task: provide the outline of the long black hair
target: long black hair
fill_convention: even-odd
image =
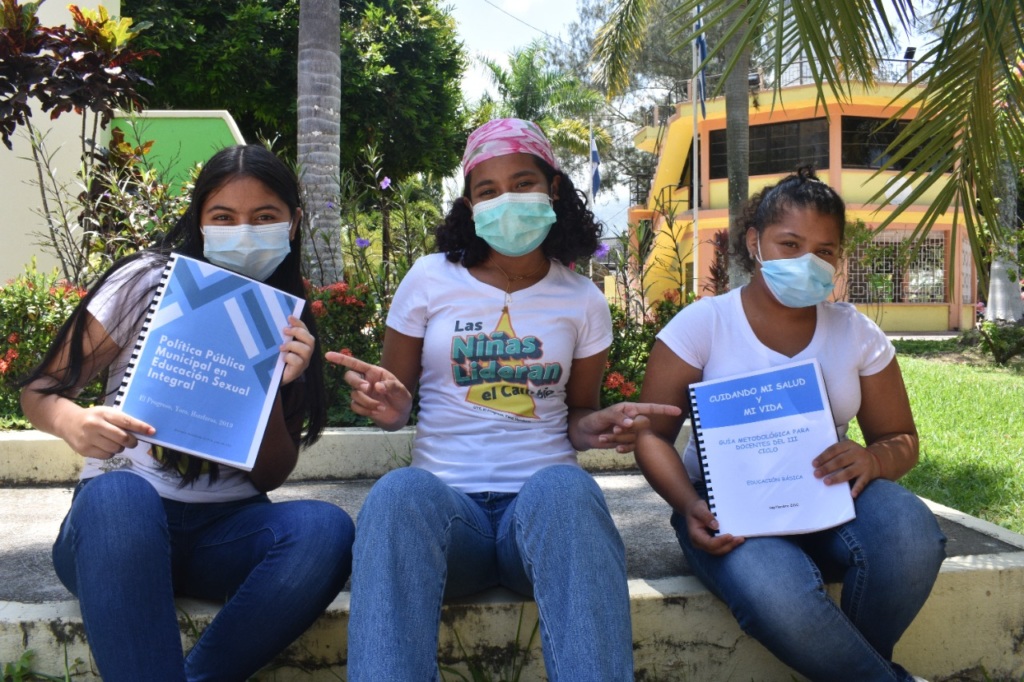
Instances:
[[[85,334],[89,317],[86,313],[89,304],[115,272],[136,261],[150,259],[153,267],[164,267],[172,252],[204,260],[201,218],[203,205],[209,196],[229,182],[238,178],[252,178],[264,184],[288,206],[292,220],[299,220],[301,205],[299,184],[295,175],[283,161],[261,145],[239,145],[222,149],[206,162],[196,180],[189,208],[155,247],[127,256],[110,267],[90,289],[61,328],[40,364],[17,384],[23,387],[42,377],[50,379],[49,385],[32,389],[45,394],[55,394],[73,399],[77,386],[92,377],[82,377],[87,351]],[[315,321],[308,303],[304,308],[301,318],[316,340],[314,352],[303,378],[281,388],[286,411],[290,405],[301,411],[306,432],[300,437],[301,444],[310,445],[318,440],[326,424],[326,399],[323,377],[323,360]],[[301,229],[296,229],[288,254],[266,281],[269,285],[305,299],[306,291],[301,269],[302,257]],[[182,486],[192,482],[204,471],[209,471],[212,480],[217,476],[217,464],[190,458],[183,472]],[[148,306],[136,305],[137,314],[118,323],[125,328],[140,329]],[[164,463],[169,468],[179,470],[180,453],[164,449]],[[124,284],[131,288],[151,267],[140,267]],[[139,292],[139,303],[151,300],[156,291],[154,285]],[[57,363],[66,347],[67,363]]]
[[[755,263],[748,250],[746,243],[747,230],[752,227],[761,235],[766,227],[780,222],[786,213],[794,209],[812,208],[818,213],[836,218],[841,244],[845,230],[845,203],[834,189],[820,180],[812,167],[806,166],[787,176],[774,185],[768,185],[749,199],[737,221],[739,225],[733,246],[733,255],[748,272],[754,272]]]
[[[585,195],[575,187],[568,176],[555,169],[541,158],[531,154],[530,156],[545,176],[550,187],[556,177],[560,177],[557,199],[552,203],[557,219],[541,247],[546,257],[556,259],[566,266],[580,259],[593,255],[600,243],[601,225],[587,206]],[[445,253],[448,260],[468,268],[484,262],[489,257],[490,247],[484,240],[476,235],[471,204],[469,200],[472,172],[466,176],[463,195],[456,200],[444,220],[435,230],[436,242],[438,251]]]

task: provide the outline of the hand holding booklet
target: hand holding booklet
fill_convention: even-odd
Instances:
[[[300,316],[305,300],[212,264],[174,253],[166,268],[113,405],[154,427],[155,434],[142,440],[245,470],[253,468],[285,366],[280,349],[289,315]]]
[[[711,508],[719,523],[719,532],[742,536],[798,534],[830,528],[855,518],[851,489],[846,484],[828,485],[814,476],[813,459],[839,439],[818,361],[812,359],[736,376],[691,384],[690,394],[694,432]]]

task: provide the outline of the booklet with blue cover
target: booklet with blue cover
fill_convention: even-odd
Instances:
[[[855,517],[850,487],[846,484],[829,486],[813,475],[812,459],[839,440],[818,360],[811,359],[741,375],[691,384],[690,391],[693,429],[709,496],[709,504],[719,523],[719,532],[742,536],[798,534],[834,527]]]
[[[156,432],[143,440],[248,471],[252,470],[285,366],[280,348],[289,315],[300,316],[305,300],[220,267],[175,253],[166,267],[113,405],[154,427]]]

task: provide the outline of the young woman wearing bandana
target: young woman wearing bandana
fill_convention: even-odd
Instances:
[[[675,407],[629,403],[599,410],[599,392],[612,335],[608,305],[598,288],[567,266],[597,249],[599,229],[581,194],[559,169],[548,142],[536,123],[505,118],[484,124],[470,135],[463,160],[465,190],[436,232],[440,253],[419,259],[400,285],[389,312],[381,368],[332,352],[326,358],[347,368],[354,410],[388,430],[408,423],[414,390],[419,392],[419,413],[411,466],[390,472],[375,484],[359,515],[354,558],[349,635],[348,679],[353,682],[387,680],[417,682],[439,679],[437,661],[441,601],[500,585],[536,599],[547,674],[549,680],[632,680],[632,642],[624,549],[597,484],[576,462],[576,450],[614,447],[626,453],[649,414],[679,414]]]
[[[321,354],[308,304],[301,319],[290,317],[283,346],[285,369],[254,468],[250,473],[144,443],[135,434],[153,434],[153,428],[109,406],[82,407],[73,398],[101,371],[107,374],[108,406],[118,387],[170,252],[206,260],[302,297],[299,183],[287,166],[261,145],[228,147],[210,158],[197,177],[190,206],[159,247],[123,259],[102,276],[62,328],[42,363],[27,380],[21,396],[25,414],[37,428],[63,438],[84,460],[82,475],[52,553],[60,581],[79,599],[86,633],[99,672],[106,682],[209,680],[246,680],[301,634],[341,590],[349,574],[354,527],[349,516],[335,505],[318,501],[271,503],[264,492],[280,486],[296,464],[300,444],[315,443],[326,423]],[[179,595],[226,602],[186,657],[183,653],[175,599]]]
[[[721,296],[703,299],[681,311],[660,333],[650,356],[641,399],[679,404],[686,413],[689,384],[811,358],[820,361],[841,441],[823,452],[807,453],[822,485],[850,485],[857,518],[835,528],[804,535],[744,538],[714,533],[718,524],[709,509],[693,442],[680,460],[672,444],[684,417],[653,416],[636,443],[636,460],[653,487],[672,507],[672,524],[693,572],[733,611],[743,630],[763,643],[776,657],[810,680],[915,680],[892,659],[895,644],[925,602],[944,557],[945,540],[929,510],[918,498],[894,482],[917,464],[918,437],[894,348],[880,329],[850,304],[827,302],[843,242],[846,209],[839,195],[806,168],[755,195],[741,218],[746,229],[734,247],[736,256],[753,273],[749,284]],[[866,447],[844,437],[850,420],[856,417],[864,435]],[[831,601],[823,586],[826,579],[842,580],[841,603]]]

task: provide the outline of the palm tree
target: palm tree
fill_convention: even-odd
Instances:
[[[340,230],[341,218],[339,202],[341,75],[340,50],[340,8],[338,0],[303,0],[299,5],[298,101],[297,141],[299,171],[305,194],[304,249],[309,280],[318,285],[328,284],[342,279],[343,267]]]
[[[1000,219],[999,207],[1007,185],[1001,178],[1001,168],[1024,166],[1024,85],[1021,68],[1024,39],[1024,4],[1019,0],[934,0],[928,18],[938,34],[926,44],[914,66],[915,79],[905,88],[910,100],[892,116],[899,120],[916,110],[916,115],[886,152],[892,159],[879,173],[900,161],[904,164],[878,192],[877,198],[902,194],[907,197],[877,229],[882,230],[933,186],[942,187],[912,236],[920,239],[947,210],[961,215],[980,272],[987,252],[1005,253],[1018,226],[1011,213]],[[909,33],[916,18],[914,0],[745,0],[701,0],[709,26],[726,21],[740,44],[751,44],[764,36],[776,74],[797,61],[806,61],[821,93],[827,88],[841,101],[851,101],[851,82],[875,83],[875,67],[898,38]],[[690,16],[699,0],[679,0],[678,16]],[[719,44],[709,56],[728,48]],[[726,71],[736,68],[737,60],[731,60]]]
[[[734,0],[719,18],[727,27],[722,47],[727,55],[733,55],[728,65],[722,87],[726,103],[726,116],[728,133],[726,150],[729,206],[730,217],[739,216],[749,195],[749,87],[747,77],[750,67],[752,42],[744,37],[748,31],[745,0]],[[620,0],[597,36],[593,50],[599,81],[606,86],[609,98],[621,94],[628,88],[630,81],[630,65],[640,50],[644,35],[647,31],[656,0]],[[686,10],[681,3],[671,14],[679,23],[681,33],[686,32],[689,18],[694,16],[693,6]],[[730,263],[729,279],[732,286],[739,286],[747,280],[747,273],[735,263]],[[730,240],[737,230],[734,220],[730,220]]]
[[[486,94],[478,106],[481,117],[514,117],[537,122],[544,130],[556,150],[560,150],[572,158],[589,158],[589,121],[601,113],[604,103],[602,95],[597,91],[587,87],[574,77],[551,67],[545,55],[545,45],[536,41],[522,49],[516,50],[509,55],[507,67],[487,58],[481,58],[498,90],[498,101],[492,101]],[[609,133],[600,126],[594,126],[594,135],[599,148],[607,147],[611,140]]]

